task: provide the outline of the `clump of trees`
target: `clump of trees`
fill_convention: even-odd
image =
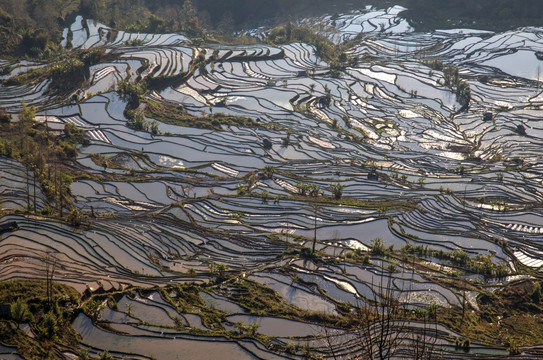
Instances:
[[[263,179],[272,179],[276,171],[276,169],[274,166],[270,165],[266,165],[262,170],[262,175]]]
[[[81,0],[79,7],[79,12],[88,17],[102,22],[115,28],[131,31],[154,33],[175,32],[182,31],[193,37],[200,38],[206,36],[206,32],[213,30],[230,30],[234,30],[232,14],[228,12],[223,12],[220,21],[212,21],[208,11],[213,9],[209,6],[200,10],[194,5],[192,0],[178,1],[165,1],[159,4],[143,1],[119,0]]]
[[[18,347],[18,352],[25,358],[52,358],[52,354],[60,350],[58,344],[62,344],[62,349],[69,347],[77,352],[79,348],[78,336],[71,324],[78,303],[79,295],[75,289],[56,283],[51,283],[51,287],[44,282],[24,280],[17,280],[0,283],[0,303],[11,304],[11,318],[15,323],[15,327],[8,322],[3,322],[0,326],[0,336],[4,344],[9,343]],[[33,340],[29,340],[28,336],[19,328],[22,323],[27,323],[36,336]]]
[[[5,108],[0,107],[0,124],[7,124],[11,122],[12,118],[12,116],[7,112]]]
[[[426,62],[426,65],[435,70],[442,71],[443,73],[443,85],[448,87],[455,92],[456,97],[457,101],[462,107],[464,110],[468,107],[471,100],[471,89],[469,83],[461,78],[459,74],[459,67],[451,65],[445,65],[442,61],[438,59],[434,59]]]
[[[160,134],[158,121],[154,120],[146,120],[141,112],[137,112],[130,113],[129,119],[127,123],[128,127],[137,131],[143,131],[152,133],[154,135]]]
[[[53,9],[55,0],[47,3],[33,2],[29,0],[22,0],[20,1],[1,1],[0,6],[0,44],[3,54],[7,55],[37,58],[48,58],[61,52],[61,47],[59,46],[61,34],[61,28],[57,20],[59,13],[57,10]]]
[[[507,30],[524,26],[537,24],[539,19],[543,16],[543,4],[537,0],[526,0],[521,2],[509,0],[494,0],[462,1],[430,0],[408,0],[406,6],[409,10],[403,13],[418,30],[432,30],[438,28],[457,28],[466,24],[475,25],[478,29],[497,30]]]
[[[60,215],[62,218],[64,206],[71,204],[70,193],[70,186],[72,179],[68,174],[64,173],[63,167],[58,165],[62,160],[71,160],[76,158],[80,144],[84,146],[90,144],[83,131],[72,124],[66,124],[62,136],[56,136],[49,132],[47,128],[35,122],[35,107],[29,107],[23,102],[22,111],[18,114],[19,122],[0,124],[0,154],[13,158],[20,162],[28,169],[26,173],[27,199],[27,211],[38,212],[37,205],[36,192],[37,184],[41,184],[42,190],[49,199],[55,201]],[[45,215],[51,215],[51,209],[47,207],[42,210]]]
[[[105,49],[95,49],[79,51],[66,54],[59,60],[46,66],[35,68],[4,80],[4,85],[19,85],[40,82],[47,78],[51,78],[50,92],[56,92],[62,94],[68,94],[77,90],[86,82],[90,75],[89,67],[102,61],[109,55],[105,55]]]
[[[323,60],[330,64],[330,74],[332,77],[339,78],[343,69],[348,65],[359,62],[357,58],[351,58],[346,52],[346,46],[342,44],[334,44],[325,36],[308,27],[296,26],[289,23],[283,26],[279,26],[271,30],[267,36],[266,41],[273,44],[296,42],[302,42],[311,45],[315,47],[315,54]]]
[[[155,119],[168,124],[214,130],[223,130],[222,125],[250,128],[260,128],[265,127],[265,124],[261,124],[258,120],[244,116],[226,114],[218,112],[209,114],[203,111],[199,116],[190,114],[180,105],[154,101],[149,99],[145,99],[145,116]],[[129,107],[125,111],[125,116],[130,119],[137,115],[137,111],[131,111]]]
[[[334,184],[330,184],[329,188],[333,195],[336,200],[340,200],[343,194],[343,186],[340,182]]]
[[[299,181],[296,185],[297,190],[299,195],[304,196],[318,197],[320,194],[320,187],[317,185],[312,183],[310,184],[304,183]]]
[[[423,245],[414,245],[408,243],[400,249],[401,253],[405,255],[409,254],[421,257],[434,258],[448,261],[452,264],[472,273],[479,274],[488,277],[503,278],[509,274],[509,268],[507,264],[503,262],[497,263],[492,262],[493,256],[492,254],[485,255],[477,254],[473,257],[467,252],[461,249],[456,249],[452,252],[448,252],[443,250],[436,250]]]
[[[132,110],[138,107],[140,103],[141,98],[147,91],[147,87],[145,83],[141,81],[132,82],[128,80],[123,80],[118,83],[117,87],[117,91],[122,99],[128,102],[128,108]]]
[[[228,270],[228,266],[224,264],[213,262],[209,264],[209,271],[211,275],[215,276],[217,282],[221,282],[225,280],[226,278],[226,271]]]

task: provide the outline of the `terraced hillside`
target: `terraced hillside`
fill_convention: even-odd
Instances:
[[[72,327],[81,335],[81,347],[96,355],[106,350],[120,358],[146,359],[203,358],[346,358],[414,358],[503,357],[519,353],[530,359],[541,355],[540,269],[543,264],[542,153],[542,91],[539,83],[543,29],[523,28],[501,33],[465,29],[417,33],[399,16],[400,7],[384,10],[367,9],[358,12],[303,21],[304,25],[324,24],[319,31],[333,42],[350,44],[338,69],[323,60],[314,46],[298,43],[239,46],[194,43],[180,34],[139,34],[117,31],[80,16],[66,32],[63,45],[75,53],[101,48],[108,55],[89,65],[83,86],[68,93],[51,89],[52,78],[39,76],[10,84],[9,80],[36,69],[47,74],[47,64],[2,62],[4,85],[0,87],[0,106],[14,115],[23,109],[22,100],[37,107],[36,122],[59,135],[68,123],[84,130],[89,141],[68,164],[74,175],[65,204],[31,181],[33,170],[6,156],[0,157],[0,225],[15,222],[19,226],[0,233],[0,280],[41,279],[53,263],[55,281],[70,285],[84,295]],[[54,216],[27,214],[32,196],[34,209],[58,208],[80,214],[82,226],[73,226]],[[0,355],[19,359],[15,349],[1,344]],[[250,32],[265,38],[267,28]],[[67,358],[73,349],[58,353]]]

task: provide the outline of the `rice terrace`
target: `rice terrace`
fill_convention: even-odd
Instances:
[[[289,6],[286,1],[237,1],[187,0],[183,1],[49,0],[43,2],[0,0],[0,211],[0,359],[530,359],[543,358],[543,30],[534,19],[543,15],[543,6],[535,1],[480,1],[481,8],[460,0],[442,1],[304,1]]]

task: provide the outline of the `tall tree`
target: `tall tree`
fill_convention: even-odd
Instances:
[[[202,26],[197,14],[197,10],[194,6],[191,0],[185,0],[181,9],[180,17],[181,19],[181,26],[182,30],[192,35],[201,35]]]
[[[17,301],[12,304],[11,305],[11,316],[13,320],[17,323],[17,329],[19,329],[21,323],[27,320],[30,316],[31,315],[28,309],[28,307],[26,303],[20,298],[18,298]]]
[[[106,5],[105,0],[81,0],[79,8],[80,12],[85,15],[93,19],[103,19],[105,15],[106,9]]]

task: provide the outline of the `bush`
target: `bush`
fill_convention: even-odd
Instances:
[[[335,184],[331,184],[330,186],[330,190],[334,196],[336,200],[337,200],[341,199],[343,192],[343,186],[341,183],[337,183]]]
[[[12,304],[11,305],[11,315],[12,319],[16,321],[18,326],[21,323],[28,320],[31,316],[30,312],[29,312],[27,303],[22,300],[22,298],[18,298],[16,302]]]
[[[51,70],[52,86],[58,90],[63,91],[73,89],[74,84],[80,84],[88,74],[88,69],[84,62],[75,57],[71,57],[62,62],[51,66]]]
[[[110,354],[109,354],[108,350],[106,350],[101,354],[99,359],[102,360],[114,360],[114,357]]]
[[[48,206],[46,207],[42,209],[41,208],[40,214],[44,216],[49,216],[53,215],[53,210]]]
[[[59,143],[63,151],[65,157],[69,159],[75,159],[77,155],[78,151],[77,146],[63,141]]]
[[[42,334],[46,339],[53,340],[57,337],[58,326],[56,317],[53,313],[49,312],[43,316],[42,320],[40,323],[40,329]]]
[[[49,34],[45,30],[41,29],[37,29],[32,31],[30,30],[23,32],[21,45],[23,52],[28,53],[32,53],[37,52],[38,54],[45,49],[49,40]]]
[[[124,42],[125,47],[126,46],[135,47],[143,46],[146,42],[145,40],[141,39],[131,39]]]
[[[10,123],[12,118],[10,114],[5,111],[5,109],[1,108],[0,109],[0,123]]]
[[[370,252],[374,255],[379,256],[383,256],[387,254],[387,250],[381,238],[377,238],[372,241],[371,248]]]
[[[83,221],[83,215],[79,209],[75,208],[73,208],[70,212],[68,216],[67,221],[74,227],[80,227]]]
[[[73,123],[66,123],[64,127],[64,131],[65,139],[68,143],[73,144],[78,144],[89,145],[89,141],[88,140],[84,138],[85,134],[85,131],[79,128]]]
[[[129,107],[133,109],[137,108],[139,105],[139,101],[140,99],[146,91],[146,85],[142,82],[132,82],[125,80],[118,83],[117,89],[122,99],[128,102]]]

